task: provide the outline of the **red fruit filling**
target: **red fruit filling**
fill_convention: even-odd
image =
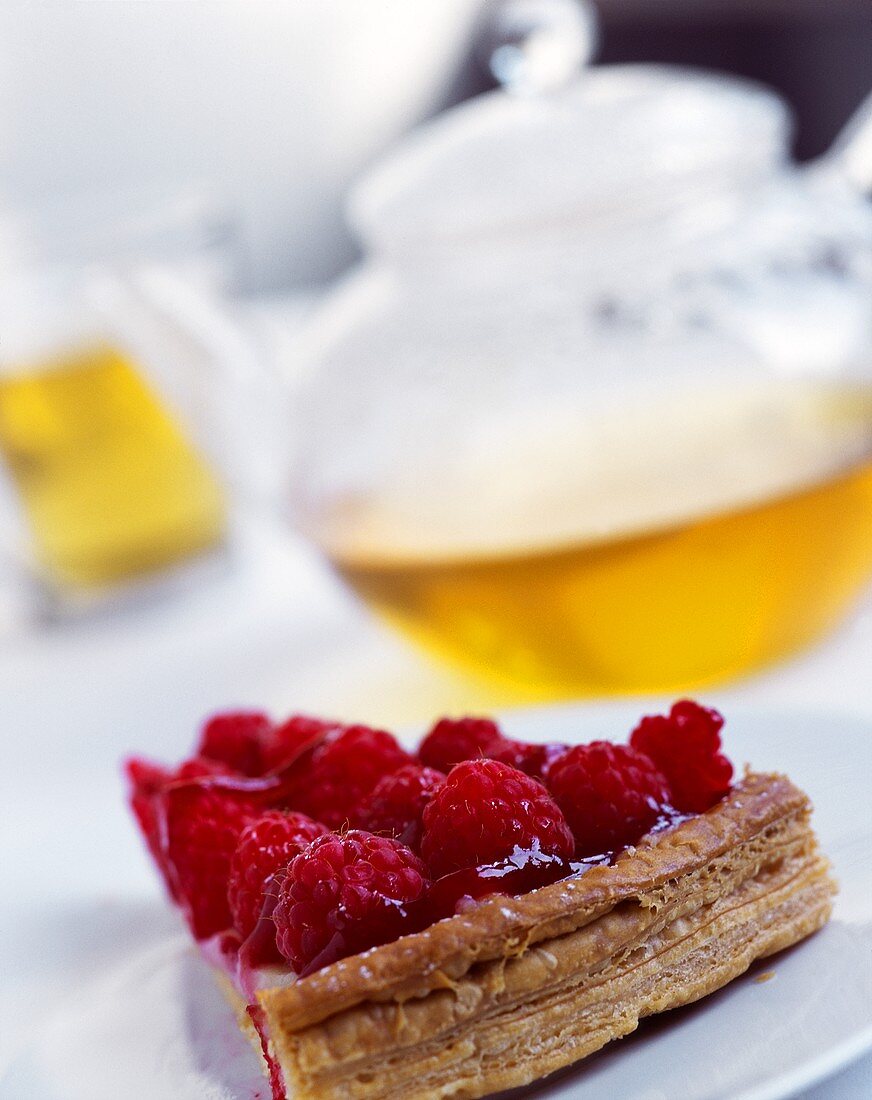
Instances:
[[[725,721],[718,711],[703,707],[691,700],[680,700],[673,705],[668,716],[644,716],[629,738],[631,745],[651,758],[668,781],[673,806],[681,812],[703,813],[727,793],[731,785],[733,770],[731,763],[721,752],[720,732]]]

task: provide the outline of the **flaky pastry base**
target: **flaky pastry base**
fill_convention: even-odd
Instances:
[[[613,863],[516,898],[500,896],[398,941],[340,961],[290,986],[257,991],[268,1031],[270,1053],[281,1066],[289,1097],[299,1100],[370,1100],[478,1097],[531,1082],[575,1062],[636,1028],[642,1017],[692,1002],[732,981],[758,959],[788,947],[820,928],[829,918],[835,886],[811,828],[809,799],[781,775],[749,774],[712,810],[642,840]],[[244,1027],[257,1042],[242,1000],[225,980],[224,985]]]

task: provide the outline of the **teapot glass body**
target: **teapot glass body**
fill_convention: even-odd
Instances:
[[[648,155],[623,189],[607,186],[622,166],[595,166],[584,180],[584,203],[569,209],[534,200],[530,180],[491,178],[497,215],[471,195],[442,198],[428,143],[377,174],[351,207],[370,255],[325,306],[313,331],[314,376],[307,396],[295,498],[298,520],[365,600],[427,646],[537,696],[677,689],[742,673],[799,648],[836,623],[872,574],[872,211],[835,175],[788,165],[781,105],[764,98],[769,138],[750,150],[672,146],[665,161]],[[511,203],[524,194],[530,210],[523,220]],[[442,185],[465,178],[457,164]],[[444,135],[435,161],[447,161]],[[685,93],[696,78],[680,77]]]

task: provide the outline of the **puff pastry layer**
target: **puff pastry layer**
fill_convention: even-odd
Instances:
[[[642,1017],[695,1001],[739,976],[756,959],[786,948],[818,929],[829,917],[835,886],[810,826],[810,802],[786,777],[748,774],[717,807],[628,848],[615,862],[517,898],[496,897],[414,935],[339,962],[289,986],[258,990],[271,1054],[281,1067],[289,1096],[302,1100],[378,1100],[446,1097],[473,1098],[528,1083],[575,1062],[636,1028]],[[257,1042],[243,999],[225,982],[243,1024]]]

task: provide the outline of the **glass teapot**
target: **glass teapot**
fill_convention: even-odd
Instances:
[[[872,214],[843,149],[802,169],[789,161],[790,117],[777,95],[745,81],[669,67],[630,65],[588,68],[562,81],[523,79],[454,109],[416,133],[362,182],[349,200],[349,217],[365,247],[364,261],[325,302],[308,334],[309,382],[302,401],[293,497],[297,520],[349,582],[377,611],[433,650],[538,696],[680,689],[742,673],[793,651],[824,633],[855,600],[872,573]]]

